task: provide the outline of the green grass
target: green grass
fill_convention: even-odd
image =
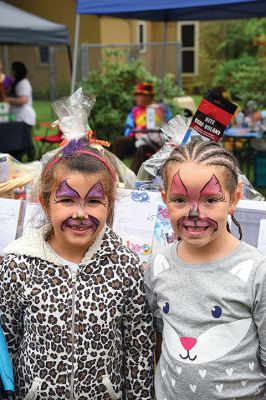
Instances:
[[[49,101],[41,100],[37,100],[33,102],[33,106],[36,112],[37,118],[37,123],[39,122],[48,121],[46,122],[51,122],[55,119],[53,111]]]
[[[37,135],[40,136],[51,135],[55,135],[56,131],[53,129],[50,130],[39,126],[39,123],[44,122],[54,122],[57,118],[53,110],[49,101],[41,100],[36,100],[33,102],[33,106],[36,112],[37,121],[36,125],[33,130],[33,136]],[[45,146],[42,142],[34,141],[36,152],[36,156],[35,154],[36,159],[40,159],[44,152],[48,150],[47,146]],[[49,145],[49,150],[51,150],[59,145]]]

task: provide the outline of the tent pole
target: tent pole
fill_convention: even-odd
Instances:
[[[164,29],[163,48],[162,56],[161,77],[161,81],[160,96],[160,100],[163,101],[164,97],[164,83],[163,79],[165,74],[166,65],[167,49],[167,45],[168,27],[168,21],[165,21],[164,24]]]
[[[56,86],[57,81],[56,77],[55,58],[55,47],[53,46],[49,46],[49,74],[50,94],[50,100],[52,104],[56,99],[57,95],[57,90]],[[51,108],[51,115],[53,119],[53,113]]]
[[[76,79],[77,71],[77,63],[78,53],[79,41],[80,21],[80,14],[76,14],[75,34],[74,43],[73,61],[72,68],[71,88],[71,95],[75,90]]]
[[[9,58],[8,47],[9,46],[5,45],[3,47],[3,64],[4,70],[6,74],[9,74],[10,71],[9,66]]]
[[[182,43],[180,42],[178,42],[176,47],[177,61],[177,68],[176,72],[177,74],[176,81],[181,90],[182,89],[183,89],[182,71],[183,67],[182,66]]]
[[[67,44],[67,51],[69,63],[71,76],[72,76],[72,64],[73,62],[72,57],[71,48],[69,44]]]

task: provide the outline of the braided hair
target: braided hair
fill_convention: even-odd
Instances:
[[[196,137],[191,140],[187,145],[175,148],[161,168],[161,174],[164,184],[165,190],[167,190],[167,173],[174,163],[181,163],[189,161],[205,165],[219,166],[224,167],[225,173],[225,185],[230,194],[234,193],[237,187],[238,181],[239,164],[236,158],[219,144],[213,141],[204,141]],[[242,238],[242,230],[240,225],[233,215],[232,217],[232,221],[238,228],[240,239]],[[229,224],[226,229],[230,232]]]

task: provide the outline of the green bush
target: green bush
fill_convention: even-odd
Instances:
[[[249,20],[227,21],[224,25],[224,35],[217,50],[224,52],[225,61],[217,64],[216,75],[212,86],[220,85],[225,86],[235,100],[244,106],[248,100],[252,99],[256,101],[261,108],[266,106],[265,88],[266,78],[265,73],[266,63],[265,59],[266,23],[266,18],[257,18]]]
[[[141,60],[131,60],[129,63],[121,51],[112,50],[103,52],[103,59],[99,70],[92,71],[86,81],[80,82],[80,86],[84,88],[85,93],[96,97],[96,102],[92,110],[89,122],[92,129],[96,130],[98,138],[113,142],[116,137],[123,134],[126,117],[129,111],[135,103],[132,91],[136,84],[142,81],[146,81],[153,82],[156,93],[155,100],[158,100],[160,96],[160,88],[162,83],[164,87],[164,101],[171,106],[173,106],[173,98],[182,94],[181,91],[174,81],[174,77],[170,75],[166,75],[162,82],[156,77],[150,74],[146,69]],[[176,105],[173,113],[177,111]]]
[[[243,107],[248,100],[254,100],[258,103],[259,107],[266,107],[266,97],[263,88],[266,88],[266,76],[265,72],[266,66],[265,58],[260,57],[257,60],[253,57],[243,53],[238,59],[232,59],[223,63],[219,66],[215,81],[214,82],[214,86],[219,85],[224,85],[229,91],[233,99],[240,102]]]
[[[265,92],[264,88],[266,88],[266,73],[265,75],[266,66],[265,59],[260,59],[257,61],[257,65],[251,66],[247,66],[243,65],[239,71],[234,71],[234,81],[235,79],[234,90],[240,100],[241,104],[246,105],[247,101],[252,100],[256,101],[259,109],[264,109],[266,106],[266,99]]]

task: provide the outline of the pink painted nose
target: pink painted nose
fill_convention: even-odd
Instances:
[[[180,340],[182,345],[185,349],[186,350],[188,351],[192,349],[195,345],[197,341],[197,339],[188,337],[180,337]]]

